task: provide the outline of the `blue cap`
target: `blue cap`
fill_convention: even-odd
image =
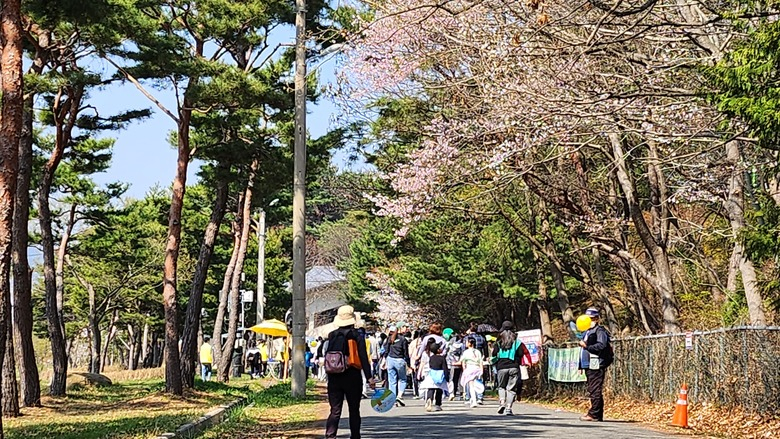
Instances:
[[[592,308],[588,308],[585,312],[585,315],[590,316],[588,317],[594,318],[592,317],[598,318],[600,317],[599,310],[596,308],[590,307]]]

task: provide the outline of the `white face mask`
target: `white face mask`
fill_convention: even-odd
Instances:
[[[592,321],[590,327],[591,329],[595,327],[598,324],[594,321]]]

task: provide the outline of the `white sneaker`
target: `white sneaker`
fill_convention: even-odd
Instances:
[[[427,400],[425,405],[427,413],[428,412],[432,412],[433,410],[432,402],[431,400]]]
[[[443,410],[442,406],[437,405],[436,407],[435,405],[434,411],[438,412]]]
[[[473,403],[470,403],[470,407],[473,408],[479,407],[477,406],[479,405],[475,402],[471,402]]]

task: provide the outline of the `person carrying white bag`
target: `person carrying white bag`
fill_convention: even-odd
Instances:
[[[522,390],[521,366],[531,365],[531,357],[530,353],[523,343],[518,339],[512,322],[506,320],[502,325],[500,334],[491,355],[494,360],[497,371],[497,383],[500,406],[498,410],[498,414],[513,415],[512,405]]]

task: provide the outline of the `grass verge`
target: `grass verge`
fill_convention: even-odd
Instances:
[[[325,388],[317,385],[310,381],[307,386],[307,397],[302,399],[294,399],[290,397],[290,382],[276,384],[252,396],[249,401],[252,405],[236,412],[228,421],[206,432],[202,437],[206,439],[215,439],[228,437],[238,439],[261,438],[293,438],[304,439],[320,437],[323,432],[323,424],[322,420],[325,414]]]
[[[82,439],[140,439],[175,430],[178,426],[201,416],[212,407],[232,401],[242,396],[248,397],[261,387],[259,383],[239,379],[227,384],[213,382],[205,383],[197,381],[195,390],[187,391],[184,397],[173,397],[164,393],[164,381],[159,378],[135,381],[119,382],[107,387],[96,387],[76,385],[70,386],[68,397],[62,398],[43,397],[43,407],[23,409],[21,418],[3,420],[6,439],[39,438]]]

